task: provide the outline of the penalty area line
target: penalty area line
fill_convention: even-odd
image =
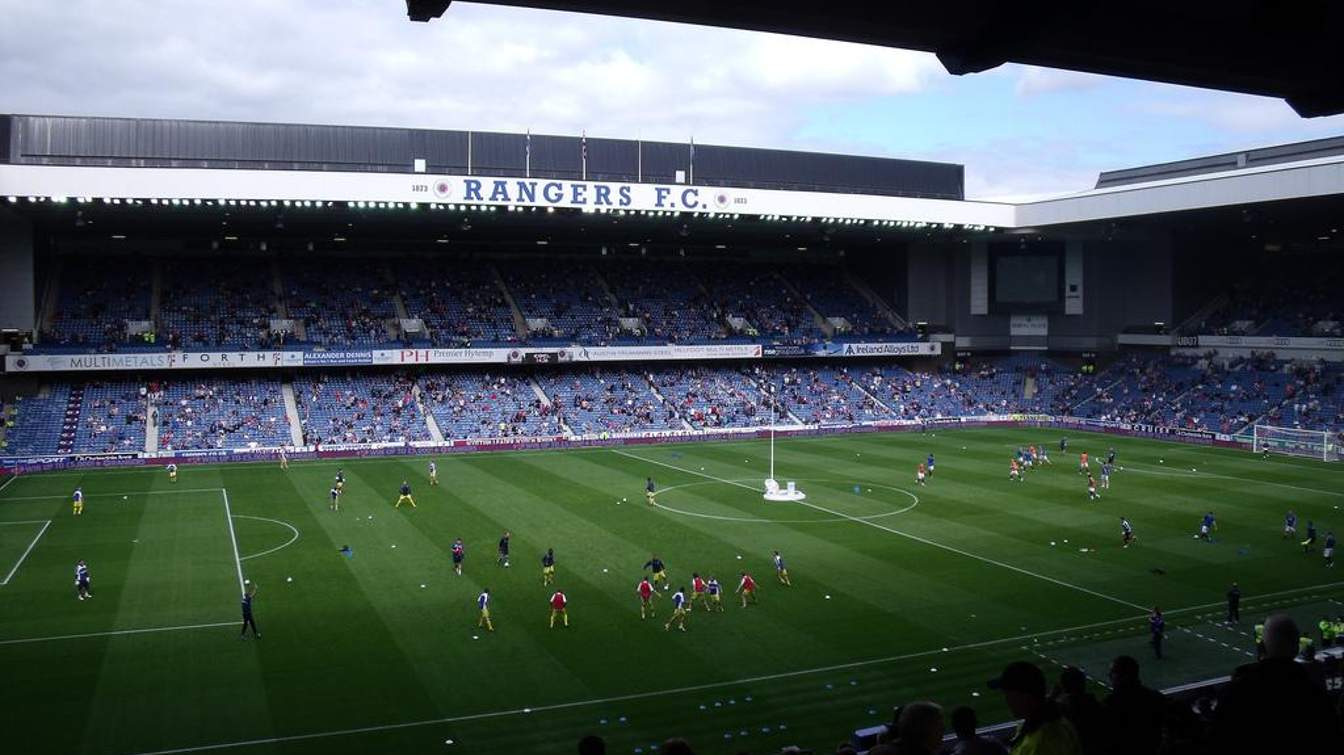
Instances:
[[[238,626],[237,621],[211,623],[119,630],[52,636],[6,639],[0,640],[0,646],[80,639],[166,632],[210,628],[217,628],[227,626]]]
[[[7,585],[31,552],[37,543],[47,530],[51,524],[51,520],[45,520],[38,532],[29,544],[13,567],[0,583],[0,585]]]
[[[841,518],[966,557],[1096,597],[1118,604],[1145,611],[1149,608],[1136,603],[1073,584],[1000,561],[972,553],[868,520],[862,519],[809,502],[804,499],[795,503]],[[620,450],[613,450],[613,452],[626,457],[748,489],[760,493],[759,489],[742,483],[713,476],[705,473],[642,457]]]

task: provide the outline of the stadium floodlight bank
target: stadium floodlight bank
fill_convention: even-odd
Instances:
[[[1338,444],[1332,432],[1323,430],[1308,430],[1260,424],[1253,425],[1252,446],[1254,452],[1261,453],[1266,452],[1317,459],[1324,461],[1338,461],[1340,457]]]

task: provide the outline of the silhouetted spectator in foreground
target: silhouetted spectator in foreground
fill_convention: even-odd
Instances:
[[[1161,693],[1143,686],[1139,677],[1139,663],[1131,656],[1119,656],[1111,663],[1110,678],[1113,691],[1106,699],[1103,706],[1107,736],[1107,751],[1119,755],[1156,752],[1161,743],[1165,709],[1165,698]]]
[[[1340,745],[1338,727],[1322,682],[1311,674],[1311,665],[1296,662],[1300,635],[1299,629],[1290,617],[1280,614],[1269,617],[1265,622],[1264,641],[1266,656],[1263,660],[1239,667],[1221,697],[1215,716],[1212,750],[1222,753],[1307,753],[1337,751]]]
[[[1081,747],[1076,730],[1062,715],[1054,702],[1047,697],[1045,676],[1035,664],[1020,661],[1009,664],[1001,675],[989,682],[990,688],[1002,691],[1007,705],[1013,716],[1022,720],[1010,741],[1013,755],[1081,755]]]
[[[951,725],[957,739],[948,751],[948,755],[1008,755],[1008,748],[1000,741],[978,735],[976,731],[978,725],[975,712],[971,707],[961,706],[951,712]]]
[[[686,740],[679,738],[673,738],[665,741],[660,748],[660,755],[694,755],[694,751]]]
[[[897,721],[897,739],[894,751],[900,755],[935,755],[939,752],[944,732],[944,721],[941,707],[931,702],[921,701],[911,703],[903,707]]]
[[[1101,745],[1104,738],[1103,720],[1101,705],[1095,696],[1086,689],[1087,678],[1085,673],[1077,667],[1067,666],[1061,673],[1052,697],[1064,717],[1072,723],[1078,734],[1084,752],[1089,755],[1102,752]]]
[[[607,750],[605,741],[602,738],[595,735],[589,735],[582,738],[578,744],[578,751],[579,755],[606,755]]]

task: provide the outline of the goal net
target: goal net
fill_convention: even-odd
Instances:
[[[1337,436],[1328,431],[1298,429],[1258,424],[1253,426],[1253,450],[1258,453],[1267,451],[1271,453],[1306,457],[1327,461],[1339,460],[1339,448]]]

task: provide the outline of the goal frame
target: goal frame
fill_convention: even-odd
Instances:
[[[1339,449],[1333,441],[1333,433],[1327,430],[1308,430],[1257,423],[1252,426],[1252,450],[1256,453],[1268,452],[1315,459],[1327,462],[1339,459]]]

